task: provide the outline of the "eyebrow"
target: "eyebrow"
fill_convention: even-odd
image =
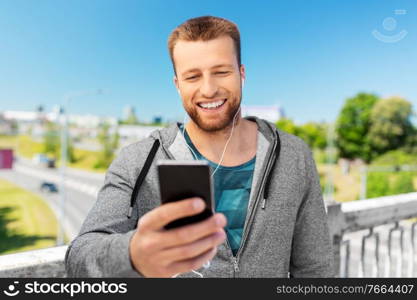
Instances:
[[[210,68],[213,69],[214,69],[222,67],[226,67],[233,68],[233,65],[231,64],[220,64],[216,65]],[[181,74],[183,76],[188,73],[198,71],[200,70],[197,68],[192,68],[194,69],[190,69],[186,71]]]

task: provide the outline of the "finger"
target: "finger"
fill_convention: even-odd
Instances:
[[[184,245],[196,241],[213,233],[226,226],[227,221],[224,215],[220,213],[216,213],[216,214],[210,217],[203,221],[193,224],[186,225],[181,227],[168,230],[161,233],[164,248],[167,248]]]
[[[192,198],[183,200],[164,204],[152,210],[139,219],[138,224],[138,228],[145,230],[159,230],[169,223],[177,219],[189,216],[195,215],[203,211],[205,207],[205,202],[200,198]]]
[[[180,247],[176,247],[164,250],[161,252],[159,257],[161,261],[166,262],[168,265],[174,261],[181,261],[196,257],[204,253],[217,246],[225,241],[226,235],[224,231],[220,230],[209,236],[201,239],[195,242]]]
[[[174,274],[190,272],[192,270],[197,270],[201,268],[206,262],[210,260],[216,255],[217,251],[217,247],[214,248],[209,250],[197,257],[193,258],[183,261],[175,262],[169,266],[169,270],[174,276]]]

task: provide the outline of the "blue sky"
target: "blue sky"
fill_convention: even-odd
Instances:
[[[41,103],[48,110],[61,103],[65,94],[75,91],[101,88],[105,90],[104,95],[91,95],[74,99],[70,108],[71,113],[88,113],[121,117],[124,106],[133,104],[140,120],[149,120],[155,115],[161,115],[165,118],[182,118],[185,113],[172,82],[173,73],[166,45],[167,38],[172,29],[189,18],[204,15],[213,15],[230,19],[239,25],[242,41],[242,62],[246,67],[246,79],[242,103],[249,105],[265,105],[278,104],[283,107],[288,117],[299,123],[310,121],[334,121],[346,98],[361,92],[372,92],[381,96],[400,95],[412,102],[417,110],[417,1],[321,1],[180,1],[74,0],[0,0],[0,110],[32,110]],[[385,43],[375,38],[371,32],[376,29],[383,34],[392,36],[406,29],[407,35],[397,43]],[[390,17],[396,21],[396,28],[383,27],[383,21]],[[405,9],[407,14],[395,14],[395,9]]]

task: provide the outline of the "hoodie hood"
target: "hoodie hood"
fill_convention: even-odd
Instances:
[[[154,139],[159,139],[162,147],[169,157],[177,159],[183,159],[187,160],[193,158],[191,154],[187,148],[185,144],[182,146],[180,145],[184,143],[178,143],[180,139],[184,139],[180,130],[179,129],[180,122],[176,122],[171,124],[167,127],[162,129],[153,131],[149,136]],[[263,136],[268,143],[273,143],[277,137],[275,131],[276,126],[272,123],[254,116],[247,116],[243,118],[250,121],[256,122],[258,126],[258,130]]]

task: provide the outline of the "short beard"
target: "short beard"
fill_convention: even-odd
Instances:
[[[240,106],[241,102],[240,100],[236,105],[232,106],[228,106],[223,118],[211,125],[212,122],[206,122],[203,120],[195,107],[188,108],[184,106],[185,109],[192,120],[200,129],[207,132],[214,133],[225,129],[232,126],[232,122]],[[225,104],[230,101],[229,98]]]

